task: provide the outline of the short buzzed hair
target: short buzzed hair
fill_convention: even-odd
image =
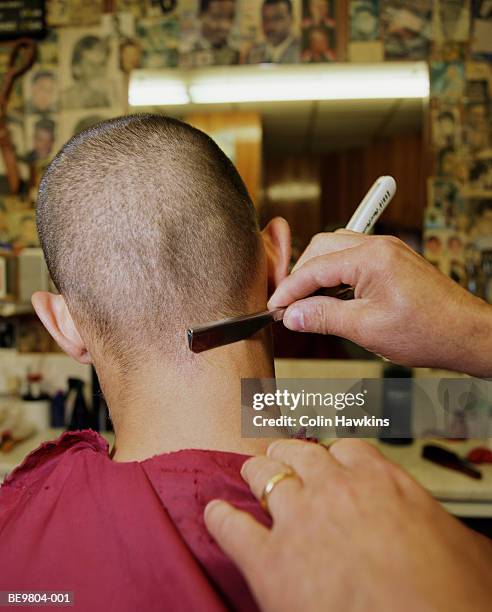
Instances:
[[[40,240],[53,281],[64,298],[75,321],[91,331],[121,364],[127,366],[148,348],[173,356],[186,348],[185,326],[243,313],[251,298],[251,289],[256,277],[260,239],[256,213],[245,186],[233,164],[213,141],[202,132],[178,120],[145,113],[104,121],[74,136],[62,149],[48,167],[41,182],[37,207],[37,222]]]

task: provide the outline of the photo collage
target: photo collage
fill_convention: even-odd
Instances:
[[[434,3],[430,64],[430,134],[433,174],[428,180],[427,208],[424,221],[424,254],[428,260],[459,283],[487,300],[492,301],[492,89],[492,66],[487,42],[492,40],[492,2],[474,0],[470,2],[453,0],[439,0]]]
[[[13,194],[10,186],[7,165],[0,155],[0,244],[2,248],[20,247],[36,242],[35,233],[29,240],[21,238],[20,219],[30,218],[34,224],[36,194],[44,169],[68,139],[80,131],[100,121],[127,112],[128,73],[137,68],[161,69],[274,62],[278,64],[332,62],[340,60],[339,12],[344,4],[338,0],[114,0],[108,4],[102,0],[46,0],[47,36],[36,44],[36,60],[28,72],[16,80],[8,101],[6,121],[22,187]],[[7,69],[12,44],[0,42],[0,83]],[[359,15],[360,28],[365,29],[363,11]]]

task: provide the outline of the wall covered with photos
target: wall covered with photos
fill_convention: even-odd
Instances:
[[[484,0],[469,2],[448,0],[434,11],[435,41],[430,54],[431,99],[430,106],[430,137],[433,173],[428,182],[428,202],[424,222],[424,253],[429,260],[469,290],[492,302],[492,108],[491,104],[492,84],[492,2]]]
[[[47,0],[48,36],[37,45],[37,60],[30,70],[16,82],[8,104],[7,125],[14,145],[22,182],[20,193],[10,194],[4,165],[0,156],[0,246],[18,248],[37,245],[34,217],[35,198],[40,176],[55,153],[70,136],[102,119],[127,112],[126,88],[128,72],[135,67],[158,68],[269,62],[284,63],[350,61],[428,60],[430,68],[431,90],[429,133],[433,161],[429,168],[428,204],[424,224],[424,252],[431,261],[470,289],[492,299],[492,173],[491,122],[492,0],[109,0]],[[0,78],[6,68],[11,45],[0,43]]]

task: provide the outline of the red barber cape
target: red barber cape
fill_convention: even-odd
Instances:
[[[206,530],[203,520],[203,509],[211,499],[221,498],[250,513],[267,525],[269,520],[241,478],[239,471],[247,456],[214,451],[186,450],[156,456],[142,462],[116,463],[109,458],[107,442],[93,430],[64,434],[56,441],[43,444],[9,475],[0,489],[0,591],[71,591],[74,595],[74,606],[69,610],[92,611],[217,611],[226,609],[257,610],[246,584],[233,564],[219,549]]]

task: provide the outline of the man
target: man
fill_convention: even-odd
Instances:
[[[262,24],[265,41],[253,46],[246,54],[246,63],[252,64],[273,62],[286,64],[299,62],[300,54],[300,41],[294,32],[294,25],[293,6],[291,0],[264,0],[262,7]]]
[[[302,11],[308,13],[303,16],[302,24],[303,28],[308,28],[316,26],[323,26],[330,29],[336,28],[336,20],[331,15],[330,4],[330,0],[309,0],[305,5],[307,11]]]
[[[127,38],[120,43],[119,52],[120,68],[127,76],[131,71],[141,67],[142,59],[142,47],[138,40],[129,38]]]
[[[42,70],[35,73],[31,81],[31,98],[27,104],[27,112],[32,113],[47,113],[57,111],[57,97],[55,76],[53,72],[46,70]]]
[[[27,163],[32,164],[46,162],[54,153],[53,148],[55,140],[55,124],[53,120],[45,117],[40,118],[42,119],[37,120],[34,126],[34,130],[32,146],[33,146],[32,150],[28,152],[25,158]]]
[[[184,123],[160,116],[142,114],[104,122],[73,137],[50,164],[41,183],[37,207],[38,232],[51,275],[60,295],[40,291],[33,296],[33,306],[47,329],[65,352],[80,362],[95,366],[115,428],[115,449],[111,461],[105,441],[95,432],[69,433],[33,452],[0,489],[0,590],[73,590],[76,610],[223,610],[226,605],[242,611],[256,608],[243,579],[206,533],[202,518],[205,504],[218,495],[253,513],[263,524],[268,520],[238,474],[246,455],[265,451],[266,440],[240,438],[240,377],[270,377],[274,375],[271,348],[267,334],[201,355],[188,351],[185,330],[189,325],[266,308],[268,279],[273,287],[286,275],[290,256],[288,224],[277,218],[260,235],[253,205],[234,166],[209,137]]]
[[[302,52],[302,61],[308,63],[332,62],[336,59],[334,51],[330,47],[327,31],[320,27],[313,27],[307,34],[309,42],[309,46]]]
[[[236,0],[200,0],[199,15],[201,29],[199,38],[195,40],[190,51],[183,53],[180,59],[181,65],[226,65],[237,64],[239,60],[239,51],[229,45],[229,38],[234,22],[236,14]]]
[[[82,37],[74,46],[71,61],[71,68],[74,84],[64,91],[62,102],[64,109],[72,109],[106,107],[110,105],[108,82],[108,62],[110,51],[107,42],[96,36],[91,35]]]

